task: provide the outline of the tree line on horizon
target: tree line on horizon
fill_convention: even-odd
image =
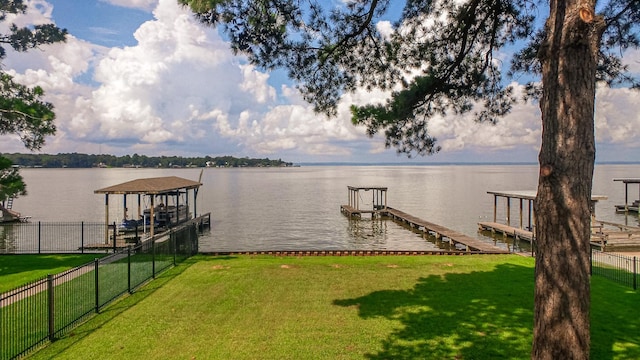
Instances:
[[[175,167],[291,167],[294,163],[277,160],[244,157],[238,158],[231,156],[225,156],[213,157],[209,156],[201,157],[161,156],[132,155],[118,156],[106,154],[100,154],[60,153],[55,155],[51,154],[30,154],[14,153],[1,155],[10,160],[14,166],[25,167],[60,168],[122,167],[168,168]]]

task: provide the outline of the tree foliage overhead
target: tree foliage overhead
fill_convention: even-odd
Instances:
[[[46,136],[55,134],[56,128],[54,123],[55,115],[53,111],[53,105],[43,100],[44,90],[38,86],[31,88],[15,82],[0,66],[0,135],[14,134],[20,137],[26,148],[33,150],[39,149],[43,146]],[[0,64],[7,54],[6,47],[8,46],[19,52],[24,52],[42,45],[65,41],[67,31],[59,28],[52,24],[43,24],[30,27],[20,27],[10,24],[7,33],[0,33]],[[0,168],[0,202],[9,197],[25,193],[25,186],[17,170],[9,166]],[[10,14],[24,14],[27,10],[27,6],[23,0],[0,0],[0,22],[5,22]],[[0,158],[2,162],[6,161]],[[16,187],[18,183],[22,184]]]
[[[441,149],[428,131],[428,122],[432,117],[473,112],[477,121],[493,123],[510,111],[517,98],[508,82],[509,76],[526,72],[534,76],[527,86],[527,99],[539,96],[540,65],[537,56],[541,40],[546,35],[542,15],[548,13],[544,3],[536,0],[471,0],[464,2],[448,0],[432,1],[407,0],[400,16],[393,24],[393,31],[381,31],[380,21],[391,19],[390,10],[399,7],[390,0],[368,0],[341,2],[336,6],[334,2],[275,0],[178,0],[192,8],[203,23],[220,26],[229,38],[234,52],[246,54],[250,62],[265,69],[285,68],[297,83],[306,100],[315,106],[316,111],[333,115],[342,94],[359,88],[388,90],[392,92],[386,103],[352,107],[353,123],[365,126],[371,136],[383,131],[387,146],[407,154],[433,154]],[[600,55],[597,80],[610,85],[625,85],[638,88],[640,82],[629,73],[621,58],[623,51],[639,46],[640,3],[636,0],[612,0],[601,4],[600,11],[606,22]],[[503,60],[505,50],[516,52],[509,64]]]

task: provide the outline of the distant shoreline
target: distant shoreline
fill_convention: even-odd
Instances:
[[[299,165],[304,166],[488,166],[492,165],[501,166],[521,166],[540,165],[536,162],[414,162],[381,162],[377,163],[355,162],[300,162]],[[640,165],[640,161],[629,162],[621,161],[603,161],[601,162],[596,162],[595,165]]]

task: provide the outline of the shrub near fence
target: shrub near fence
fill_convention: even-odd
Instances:
[[[92,262],[56,275],[52,275],[21,287],[4,294],[0,294],[0,360],[17,358],[47,342],[65,334],[76,325],[122,295],[133,291],[142,284],[168,268],[198,252],[198,234],[196,225],[192,224],[171,231],[133,247],[128,248]]]

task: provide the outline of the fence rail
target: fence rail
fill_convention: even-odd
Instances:
[[[631,287],[636,291],[638,287],[638,280],[640,268],[640,258],[636,257],[631,257],[599,251],[600,250],[592,250],[591,255],[591,269],[592,275],[602,276],[623,285]]]
[[[56,275],[51,275],[0,295],[0,360],[13,359],[23,356],[36,348],[69,332],[74,326],[124,294],[132,292],[146,281],[153,278],[159,273],[171,267],[198,252],[198,223],[190,223],[133,246],[117,251],[110,255]]]
[[[80,222],[30,222],[26,223],[7,223],[0,225],[0,253],[19,253],[23,254],[28,253],[36,254],[49,253],[80,253],[93,252],[85,248],[88,244],[99,242],[104,242],[105,236],[105,231],[111,233],[110,228],[106,227],[104,223]]]
[[[31,222],[27,223],[0,223],[0,254],[37,254],[54,253],[58,254],[65,253],[102,253],[125,248],[130,244],[135,244],[150,234],[139,231],[126,233],[114,223],[107,226],[103,223],[95,222]],[[185,224],[196,224],[200,230],[210,226],[210,212],[191,220]]]

